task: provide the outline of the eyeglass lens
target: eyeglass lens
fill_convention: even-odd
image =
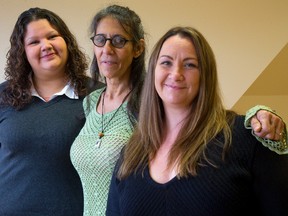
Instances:
[[[106,36],[98,34],[100,35],[96,35],[90,39],[93,41],[93,42],[95,46],[102,47],[105,45],[107,40],[110,40],[112,45],[117,48],[121,48],[124,47],[124,46],[128,40],[127,40],[124,38],[118,35],[116,35],[111,38],[106,38],[104,37]]]

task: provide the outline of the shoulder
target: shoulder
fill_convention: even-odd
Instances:
[[[88,95],[84,98],[83,103],[84,107],[92,107],[96,104],[97,104],[98,101],[101,95],[105,88],[106,87],[101,87],[103,88],[99,88],[93,91]]]
[[[102,88],[106,86],[105,84],[99,81],[96,81],[89,77],[87,77],[86,85],[88,89],[88,93],[90,93],[98,89]]]
[[[234,130],[236,129],[241,130],[245,130],[246,132],[246,127],[245,129],[244,124],[245,116],[243,115],[236,114],[234,117],[233,127],[231,128]]]
[[[251,130],[245,129],[244,124],[245,116],[236,114],[238,115],[235,115],[231,124],[231,145],[229,148],[229,157],[232,158],[245,158],[249,161],[252,161],[256,152],[258,147],[260,147],[261,143],[260,143],[255,139],[251,133]]]
[[[4,89],[4,87],[5,89],[8,84],[8,83],[9,82],[5,81],[1,83],[0,86],[0,91],[1,93]]]
[[[6,81],[4,81],[4,82],[0,84],[0,103],[1,105],[3,101],[4,101],[2,93],[3,93],[4,89],[8,86],[8,82]]]
[[[106,87],[103,87],[99,88],[93,91],[87,96],[86,97],[86,101],[88,97],[89,99],[95,101],[93,100],[98,100],[98,99],[101,95],[105,88]]]
[[[245,116],[243,115],[235,115],[235,117],[231,127],[232,131],[232,142],[234,143],[232,144],[241,142],[243,146],[243,143],[255,144],[258,144],[258,142],[253,135],[252,136],[251,130],[245,128],[244,124],[245,118]]]

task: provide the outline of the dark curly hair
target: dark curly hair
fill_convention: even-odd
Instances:
[[[80,49],[75,37],[71,32],[63,20],[56,14],[54,12],[36,7],[37,8],[31,8],[20,14],[12,32],[10,39],[10,49],[6,54],[7,61],[5,69],[5,77],[8,82],[1,95],[1,104],[6,104],[18,109],[20,109],[31,102],[32,98],[30,89],[32,85],[30,77],[33,72],[30,64],[27,59],[24,46],[24,37],[27,30],[27,26],[30,22],[42,19],[46,19],[54,29],[58,31],[65,41],[67,45],[68,53],[68,58],[65,73],[67,73],[71,85],[75,86],[75,93],[79,95],[79,96],[87,94],[86,82],[88,77],[86,73],[88,69],[88,65],[86,56]]]
[[[111,17],[117,20],[123,28],[132,38],[133,46],[136,47],[140,40],[144,39],[145,33],[141,21],[140,17],[132,10],[127,7],[122,6],[118,5],[109,5],[109,6],[101,10],[95,15],[93,19],[90,27],[90,31],[91,35],[94,35],[97,29],[99,23],[103,18],[107,17]],[[128,108],[133,114],[138,114],[139,110],[140,102],[140,97],[144,80],[146,73],[145,64],[145,60],[146,46],[144,46],[144,50],[139,57],[133,59],[131,66],[131,73],[129,83],[132,88],[131,96],[128,101]],[[95,55],[94,55],[90,69],[92,77],[100,77],[99,69]]]

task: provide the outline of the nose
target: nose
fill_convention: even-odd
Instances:
[[[106,42],[102,48],[104,53],[113,53],[114,49],[113,50],[113,46],[110,39],[108,40],[106,40]]]
[[[51,50],[52,49],[52,45],[51,44],[49,41],[50,40],[44,39],[46,40],[42,40],[41,45],[41,50],[44,51]]]
[[[170,77],[174,80],[176,81],[180,81],[184,80],[184,76],[182,68],[178,66],[176,66],[172,68],[170,73]]]

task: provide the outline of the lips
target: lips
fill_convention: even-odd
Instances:
[[[43,59],[49,59],[54,57],[55,55],[55,53],[48,53],[50,54],[46,54],[40,57]]]
[[[115,61],[107,60],[102,60],[101,63],[112,65],[112,64],[116,64],[116,62]]]
[[[186,87],[180,86],[179,86],[172,84],[164,84],[164,86],[165,86],[172,89],[182,89]]]

